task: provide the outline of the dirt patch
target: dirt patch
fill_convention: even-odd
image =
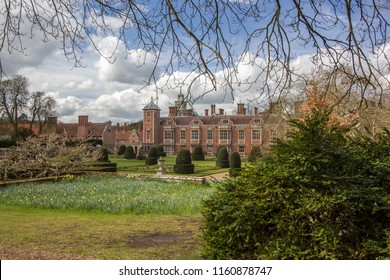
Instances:
[[[128,239],[128,245],[133,248],[138,248],[157,247],[166,245],[179,242],[186,239],[190,239],[194,237],[192,232],[189,232],[184,234],[182,233],[178,234],[174,233],[152,233],[143,235],[135,236],[130,236]]]
[[[27,247],[16,247],[4,245],[0,244],[0,259],[3,260],[84,260],[95,259],[90,257],[80,255],[60,253],[50,252]]]

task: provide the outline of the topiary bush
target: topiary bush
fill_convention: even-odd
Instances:
[[[196,146],[193,151],[192,156],[192,160],[196,160],[200,161],[204,160],[205,157],[204,156],[203,151],[201,147],[202,146]]]
[[[134,148],[131,146],[127,146],[125,150],[124,157],[126,159],[135,159],[136,157],[136,153],[135,155]]]
[[[260,146],[253,146],[251,150],[250,154],[248,158],[248,161],[252,163],[256,162],[257,160],[261,158],[262,154],[262,151]]]
[[[117,155],[124,155],[126,151],[126,146],[124,145],[120,145],[118,149]]]
[[[98,156],[97,161],[102,161],[107,162],[109,161],[108,156],[108,149],[105,147],[100,147],[99,150],[99,158]]]
[[[220,182],[216,192],[204,202],[202,213],[204,217],[203,235],[205,242],[203,257],[207,259],[379,259],[390,258],[389,236],[390,216],[390,159],[388,155],[390,144],[390,134],[384,134],[382,139],[351,139],[347,128],[330,123],[327,115],[316,113],[302,121],[291,121],[293,127],[286,139],[280,140],[271,148],[270,154],[244,169],[241,176]]]
[[[230,177],[234,177],[240,175],[241,169],[242,171],[241,164],[241,157],[239,153],[237,152],[232,152],[229,159],[230,170],[229,168],[229,173]]]
[[[158,156],[158,152],[157,147],[151,147],[149,150],[148,155],[145,159],[145,165],[155,165],[157,164]]]
[[[193,174],[195,169],[194,164],[192,164],[191,155],[190,151],[185,149],[181,150],[180,150],[176,158],[176,163],[174,166],[174,173],[181,174]]]
[[[229,168],[229,155],[226,147],[220,147],[217,153],[216,166],[222,168]]]
[[[162,146],[158,146],[157,150],[158,148],[158,157],[166,157],[166,152],[164,151],[164,147]]]

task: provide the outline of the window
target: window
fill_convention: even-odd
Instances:
[[[197,120],[192,123],[195,125],[199,125],[199,120],[198,122]]]
[[[240,129],[238,132],[238,139],[240,140],[244,140],[245,138],[245,130],[244,129]]]
[[[191,130],[191,140],[199,140],[199,130]]]
[[[213,138],[213,132],[210,128],[208,131],[207,129],[207,140],[212,140]]]
[[[219,133],[220,131],[219,138],[221,140],[230,140],[230,130],[220,130]]]
[[[256,124],[260,124],[261,123],[261,119],[255,119],[254,122]]]
[[[222,124],[228,124],[230,122],[226,119],[225,118],[222,122]]]
[[[185,130],[181,130],[180,133],[180,140],[186,140],[186,131]]]
[[[167,140],[172,140],[173,138],[173,131],[171,130],[164,130],[164,139]]]
[[[213,152],[213,146],[209,145],[207,147],[207,152],[208,154],[212,154]]]
[[[239,153],[244,153],[245,151],[245,146],[239,146]]]
[[[252,140],[260,140],[261,138],[261,131],[259,130],[252,130]]]
[[[270,132],[270,139],[273,140],[277,138],[277,130],[275,129],[271,129]]]
[[[146,132],[146,138],[149,142],[150,141],[151,135],[151,131],[148,129]]]
[[[151,112],[149,111],[147,111],[146,114],[147,117],[150,117],[151,116]]]
[[[173,146],[164,146],[164,151],[168,154],[173,154]]]

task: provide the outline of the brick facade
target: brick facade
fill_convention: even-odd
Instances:
[[[210,105],[210,112],[207,108],[203,116],[196,115],[192,110],[188,109],[186,103],[183,102],[183,97],[180,93],[174,107],[169,107],[169,115],[166,117],[160,117],[160,108],[151,101],[144,109],[144,124],[143,135],[146,140],[143,144],[147,146],[163,146],[166,154],[176,154],[182,149],[187,149],[192,151],[195,146],[200,145],[205,153],[212,155],[215,154],[220,146],[226,146],[230,152],[238,152],[243,155],[248,155],[253,146],[261,146],[263,150],[267,150],[271,144],[273,139],[282,137],[286,134],[287,123],[286,119],[282,117],[282,110],[275,104],[271,109],[260,113],[255,107],[252,114],[247,114],[244,104],[237,104],[237,114],[233,115],[226,115],[224,109],[220,108],[217,113],[215,104]]]
[[[274,139],[284,137],[288,124],[280,107],[276,103],[271,104],[270,109],[260,112],[256,107],[249,113],[243,104],[237,104],[236,114],[228,116],[222,108],[217,109],[215,104],[211,104],[209,109],[205,109],[203,116],[196,114],[192,109],[188,109],[183,95],[179,94],[174,106],[170,107],[168,116],[160,116],[161,109],[152,101],[143,108],[143,124],[139,123],[135,128],[129,129],[126,123],[122,127],[118,124],[114,127],[111,122],[99,123],[90,123],[87,116],[78,116],[78,123],[68,124],[58,123],[56,117],[49,118],[48,123],[44,131],[51,133],[64,133],[70,136],[85,139],[91,138],[102,141],[103,145],[108,147],[115,151],[122,145],[133,146],[136,153],[146,154],[151,146],[163,146],[166,154],[177,154],[182,148],[192,151],[195,146],[200,145],[205,153],[211,155],[215,154],[220,146],[226,146],[229,152],[238,152],[242,155],[249,155],[253,146],[260,146],[266,152]],[[288,117],[299,117],[296,114]]]

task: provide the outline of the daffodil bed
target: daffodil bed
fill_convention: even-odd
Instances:
[[[146,214],[168,214],[183,215],[200,213],[200,205],[202,200],[213,192],[214,188],[207,184],[202,185],[185,182],[174,183],[160,180],[144,179],[137,179],[130,176],[126,177],[118,176],[74,176],[70,175],[60,181],[40,182],[32,183],[32,182],[14,185],[9,186],[0,190],[0,203],[2,204],[51,209],[64,209],[111,213]]]

